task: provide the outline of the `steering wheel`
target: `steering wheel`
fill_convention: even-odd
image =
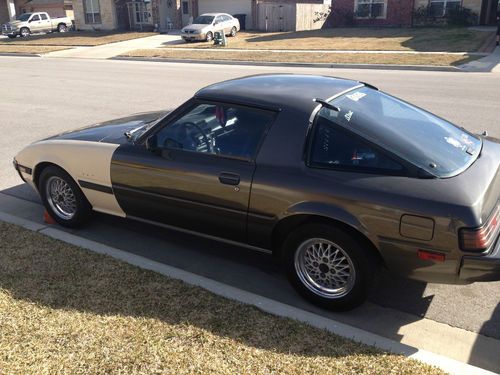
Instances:
[[[210,139],[202,128],[198,125],[193,122],[186,122],[181,125],[187,127],[192,127],[194,128],[202,135],[203,141],[206,145],[208,150],[210,153],[214,153],[214,148],[211,142],[210,143]]]

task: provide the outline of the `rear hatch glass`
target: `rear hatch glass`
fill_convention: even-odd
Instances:
[[[346,128],[379,145],[391,152],[437,177],[452,177],[467,169],[477,158],[481,150],[482,142],[480,138],[432,114],[410,104],[386,94],[367,87],[363,87],[347,93],[329,102],[339,109],[339,112],[325,107],[320,111],[319,115]]]

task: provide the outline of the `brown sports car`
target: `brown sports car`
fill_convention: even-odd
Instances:
[[[282,259],[292,283],[301,294],[317,304],[334,309],[350,309],[365,299],[377,271],[381,266],[408,277],[431,282],[458,283],[500,279],[500,173],[500,143],[496,140],[471,133],[410,104],[382,92],[370,85],[356,81],[326,77],[295,75],[263,75],[237,79],[212,85],[197,92],[194,97],[172,112],[137,115],[56,136],[30,145],[15,157],[14,164],[21,177],[39,192],[47,210],[62,225],[74,227],[84,224],[93,210],[178,229],[269,252]]]

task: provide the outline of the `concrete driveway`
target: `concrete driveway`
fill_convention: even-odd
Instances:
[[[500,76],[488,74],[317,69],[228,66],[64,59],[0,58],[0,78],[8,89],[0,102],[2,121],[0,144],[0,210],[39,221],[43,210],[36,195],[21,183],[11,165],[12,156],[27,143],[63,131],[127,114],[159,109],[172,109],[187,99],[199,88],[213,82],[239,76],[267,72],[294,72],[335,75],[370,82],[389,92],[417,104],[476,132],[487,129],[492,136],[500,137],[500,125],[498,121]],[[96,215],[95,219],[87,228],[74,232],[81,236],[171,265],[365,329],[402,342],[500,372],[500,282],[458,286],[426,284],[396,279],[384,273],[378,289],[362,307],[346,314],[335,314],[315,308],[296,295],[285,279],[279,267],[266,256],[238,248],[108,216]],[[67,88],[62,96],[50,89],[56,86]]]

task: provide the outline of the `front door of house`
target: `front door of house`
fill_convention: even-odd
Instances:
[[[191,20],[191,14],[190,10],[189,1],[187,0],[183,0],[182,3],[181,7],[182,13],[182,26],[185,26],[189,24]]]

